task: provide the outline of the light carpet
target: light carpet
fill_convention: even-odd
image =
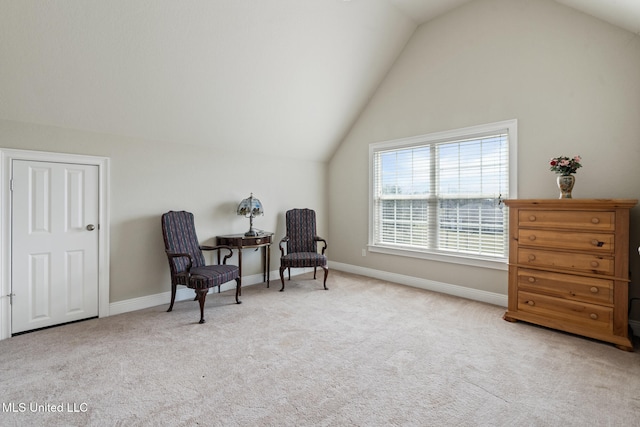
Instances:
[[[523,323],[510,323],[501,319],[504,308],[336,271],[329,273],[328,292],[308,274],[293,277],[282,294],[276,281],[269,290],[262,284],[243,289],[242,305],[235,305],[233,292],[209,295],[205,311],[206,323],[200,326],[197,301],[177,302],[172,314],[165,312],[168,305],[46,329],[0,341],[0,383],[2,407],[0,426],[507,426],[640,426],[640,354],[621,351],[611,345]]]

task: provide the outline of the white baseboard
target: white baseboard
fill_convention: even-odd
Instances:
[[[331,268],[337,270],[369,277],[401,284],[422,289],[438,292],[500,306],[507,307],[508,303],[508,299],[507,295],[499,294],[451,284],[424,279],[362,267],[335,262],[331,262]]]
[[[633,320],[629,320],[629,324],[633,332],[633,335],[639,337],[640,337],[640,321]]]
[[[507,296],[500,294],[419,278],[336,262],[330,262],[330,268],[332,269],[388,281],[418,288],[447,294],[500,306],[506,307],[508,302]],[[169,303],[171,294],[168,292],[111,303],[109,315],[114,315],[152,307]],[[194,298],[194,291],[184,287],[179,287],[176,294],[176,302]],[[242,278],[243,288],[263,282],[261,273]],[[235,282],[229,282],[221,287],[221,291],[232,290],[235,286]],[[293,275],[303,274],[312,271],[312,269],[295,269]],[[279,277],[279,271],[272,271],[270,277]],[[218,292],[213,290],[209,292]]]
[[[508,296],[480,290],[439,282],[393,273],[357,266],[335,262],[331,262],[331,268],[337,270],[401,284],[418,288],[447,294],[504,307],[508,307]],[[633,320],[629,320],[629,324],[633,332],[633,335],[640,337],[640,321]]]
[[[162,293],[110,303],[109,306],[109,315],[115,315],[162,305],[169,305],[172,292],[168,291]],[[193,300],[195,295],[193,290],[182,286],[177,288],[176,297],[176,301]],[[242,289],[256,284],[264,283],[262,273],[250,276],[246,276],[242,278]],[[235,281],[231,281],[221,286],[221,292],[234,289],[235,287]],[[305,273],[313,270],[303,269],[297,269],[292,272],[292,276]],[[277,270],[270,273],[271,282],[274,282],[274,278],[279,279],[279,273]],[[209,291],[209,293],[217,293],[217,288]]]
[[[109,313],[102,317],[111,316],[152,307],[165,304],[168,309],[171,298],[171,291],[167,291],[159,294],[152,295],[115,302],[109,304]],[[176,301],[192,300],[195,295],[193,290],[180,285],[176,293]],[[241,279],[243,288],[265,282],[262,279],[262,274],[255,274],[251,276],[245,276]],[[276,286],[280,286],[280,272],[276,270],[270,272],[269,275],[271,282],[275,281]],[[314,270],[311,268],[297,268],[290,273],[292,277],[307,273]],[[220,286],[220,292],[228,291],[236,288],[235,280]],[[209,290],[209,293],[218,293],[218,288]]]
[[[330,262],[330,268],[332,269],[365,276],[418,288],[483,302],[503,307],[508,307],[508,296],[501,294],[419,278],[336,262]],[[116,302],[109,305],[109,315],[115,315],[165,304],[169,304],[171,293],[168,291],[163,293]],[[176,294],[176,301],[194,299],[194,291],[180,286]],[[260,274],[243,277],[243,288],[257,284],[264,283]],[[629,323],[635,336],[640,336],[640,321],[630,320]],[[221,291],[232,290],[235,286],[235,282],[229,282],[221,287]],[[298,275],[312,271],[312,269],[296,269],[292,275]],[[270,272],[270,277],[279,278],[278,270]],[[218,292],[213,290],[209,292]]]

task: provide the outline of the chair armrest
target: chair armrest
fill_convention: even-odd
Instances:
[[[204,245],[206,246],[200,246],[200,249],[204,251],[211,251],[215,250],[219,251],[224,250],[228,250],[229,252],[228,254],[224,256],[222,263],[222,264],[226,264],[227,259],[231,258],[233,254],[233,249],[229,246],[225,245],[209,246]]]
[[[314,236],[314,241],[318,242],[322,242],[324,244],[322,248],[322,253],[324,256],[324,253],[328,246],[326,241],[325,239],[318,236]]]
[[[283,243],[287,243],[289,241],[289,237],[288,236],[284,236],[280,241],[279,243],[279,247],[281,252],[282,257],[283,256],[285,255],[285,251],[283,247]]]
[[[176,253],[168,251],[165,251],[169,259],[174,258],[179,258],[184,257],[188,258],[187,272],[189,272],[192,266],[193,262],[193,260],[190,254],[186,253]]]

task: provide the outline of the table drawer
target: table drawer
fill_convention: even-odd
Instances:
[[[243,240],[243,246],[246,247],[261,245],[269,243],[271,243],[271,240],[272,236],[270,235],[260,235],[262,236],[249,237],[245,237]]]
[[[573,211],[551,210],[535,210],[521,209],[518,214],[519,227],[536,228],[568,228],[582,230],[613,231],[615,228],[615,212],[611,211]]]
[[[519,291],[518,294],[518,310],[520,311],[555,319],[559,321],[591,329],[611,331],[613,319],[613,308],[594,304],[584,303],[532,293]]]
[[[558,269],[566,269],[597,274],[610,275],[614,275],[614,258],[610,256],[590,254],[562,252],[547,250],[519,247],[517,251],[518,264],[524,266],[528,266],[546,267]]]
[[[270,244],[272,241],[272,234],[264,234],[266,235],[252,236],[245,236],[239,235],[235,236],[217,236],[217,245],[226,245],[236,247],[253,247],[261,245]]]
[[[518,232],[518,243],[523,246],[542,247],[572,250],[582,250],[603,253],[613,253],[614,247],[614,234],[601,232],[584,232],[558,231],[537,229],[521,228]]]
[[[614,285],[613,280],[602,279],[534,270],[520,268],[517,272],[519,290],[532,292],[577,301],[608,305],[613,305],[613,291]]]

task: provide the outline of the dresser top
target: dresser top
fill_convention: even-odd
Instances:
[[[508,199],[503,202],[510,207],[527,207],[531,208],[540,207],[556,209],[600,209],[605,208],[609,209],[614,208],[631,208],[638,203],[638,199],[587,199],[574,198],[570,199]]]

